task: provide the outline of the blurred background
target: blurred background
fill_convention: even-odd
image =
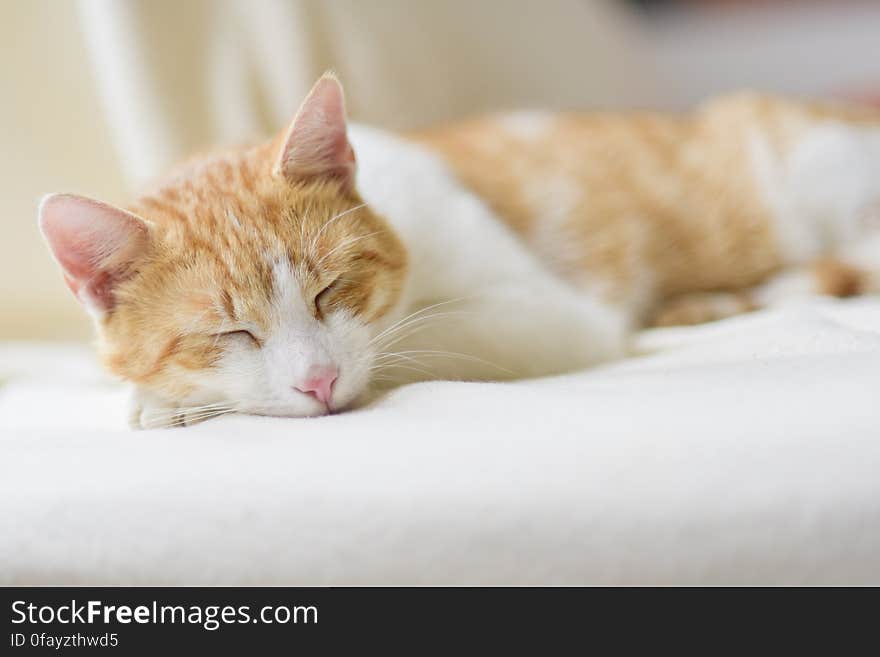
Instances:
[[[869,0],[269,0],[0,0],[1,77],[0,123],[0,339],[83,339],[90,334],[87,320],[62,283],[35,226],[38,198],[51,191],[71,191],[118,203],[181,156],[212,144],[247,140],[277,131],[289,120],[312,82],[328,67],[336,70],[346,86],[351,118],[391,128],[408,128],[488,110],[514,107],[683,109],[707,96],[745,87],[810,96],[878,99],[880,93],[880,2]]]

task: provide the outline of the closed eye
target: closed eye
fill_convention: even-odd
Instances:
[[[255,334],[248,330],[244,329],[240,329],[238,330],[223,332],[216,334],[218,337],[225,338],[243,340],[247,340],[257,347],[262,347],[262,342]]]
[[[321,320],[323,312],[322,304],[327,300],[330,292],[332,292],[337,283],[341,280],[338,277],[324,287],[321,291],[316,294],[313,300],[313,304],[315,311],[315,315]]]

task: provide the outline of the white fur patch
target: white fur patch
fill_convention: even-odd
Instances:
[[[438,303],[451,314],[425,322],[424,328],[397,345],[396,349],[431,350],[431,376],[438,378],[492,379],[549,374],[581,368],[622,355],[627,323],[618,311],[602,303],[598,298],[559,279],[495,216],[485,203],[461,185],[438,156],[424,148],[373,129],[356,126],[349,132],[360,164],[358,189],[366,201],[390,222],[406,245],[410,256],[410,270],[401,303],[388,317],[390,322]],[[557,189],[549,189],[558,216],[564,216],[580,192],[562,182]]]
[[[858,239],[864,230],[866,213],[880,198],[880,130],[859,128],[836,122],[827,122],[808,131],[785,158],[775,157],[765,139],[756,135],[752,141],[752,152],[757,182],[773,213],[776,235],[787,264],[803,262],[842,245]]]
[[[759,286],[754,292],[753,297],[758,306],[765,307],[771,307],[799,301],[819,294],[816,276],[814,272],[810,270],[797,269],[781,273],[763,285]]]
[[[515,138],[526,140],[537,140],[545,137],[552,127],[555,120],[554,114],[546,111],[530,110],[509,113],[499,117],[498,121],[503,130]]]
[[[787,264],[799,263],[815,257],[823,250],[819,234],[815,227],[798,214],[793,205],[787,171],[784,165],[773,151],[771,146],[763,136],[756,133],[751,138],[750,145],[755,181],[771,214],[775,236],[782,254],[783,261]]]

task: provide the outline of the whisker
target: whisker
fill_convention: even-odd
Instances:
[[[474,298],[475,297],[461,297],[458,298],[436,303],[419,309],[399,320],[381,332],[371,340],[370,345],[375,344],[390,332],[393,331],[410,320],[415,318],[423,313],[427,312],[436,308]]]
[[[385,365],[377,369],[378,372],[383,372],[389,369],[403,369],[411,371],[417,372],[426,376],[432,377],[436,376],[435,372],[422,368],[415,367],[407,365],[399,364],[392,364],[390,365]]]
[[[315,269],[319,267],[333,254],[342,248],[349,246],[360,241],[376,235],[385,231],[384,230],[379,230],[363,235],[350,238],[342,242],[321,257],[315,265]]]
[[[398,352],[373,352],[372,348],[388,349],[403,340],[408,338],[422,330],[429,327],[428,321],[461,314],[471,314],[470,311],[447,311],[410,319],[405,323],[399,322],[384,331],[370,342],[358,361],[361,364],[370,361],[381,360],[389,354]],[[374,344],[377,338],[384,338],[385,344]]]
[[[175,414],[169,417],[151,418],[144,426],[144,428],[164,428],[183,425],[189,422],[198,422],[228,414],[235,413],[234,409],[218,410],[196,414]]]
[[[310,254],[314,254],[317,242],[329,226],[343,217],[367,206],[365,202],[360,204],[339,213],[328,220],[319,230],[312,239],[310,243],[309,250]]]
[[[170,410],[164,413],[157,414],[150,417],[150,422],[161,422],[171,420],[175,418],[187,416],[196,416],[219,412],[235,412],[234,408],[228,404],[224,403],[215,403],[189,407],[183,407]]]
[[[411,350],[402,352],[390,352],[388,356],[396,355],[397,356],[402,356],[410,354],[421,354],[427,357],[442,357],[455,358],[484,364],[515,376],[515,372],[495,363],[473,355],[464,353],[439,350]]]
[[[437,306],[451,303],[451,300],[446,302],[443,302],[419,309],[399,320],[374,337],[371,343],[379,340],[387,333],[411,318],[416,316]]]
[[[428,320],[439,320],[440,318],[453,316],[474,314],[474,311],[448,311],[440,313],[436,313],[411,320],[405,324],[398,327],[391,333],[385,336],[385,340],[382,344],[372,345],[381,348],[389,348],[403,340],[408,338],[423,330],[432,327]],[[408,332],[404,329],[410,329]]]
[[[378,360],[369,369],[380,369],[385,366],[403,362],[412,362],[418,364],[422,364],[418,360],[412,357],[400,355],[390,356],[385,356],[385,360]]]

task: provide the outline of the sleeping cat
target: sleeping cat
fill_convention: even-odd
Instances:
[[[705,321],[778,303],[794,295],[816,293],[841,296],[880,291],[880,116],[865,109],[816,106],[761,96],[737,96],[713,102],[689,116],[508,114],[402,136],[346,123],[343,93],[337,78],[327,74],[316,83],[285,134],[257,147],[217,153],[182,165],[124,209],[74,195],[52,194],[41,203],[38,222],[69,287],[96,321],[101,357],[109,370],[136,385],[132,421],[138,427],[183,425],[230,412],[311,417],[350,408],[378,388],[426,378],[493,380],[546,375],[588,367],[625,355],[630,333],[646,325]]]

